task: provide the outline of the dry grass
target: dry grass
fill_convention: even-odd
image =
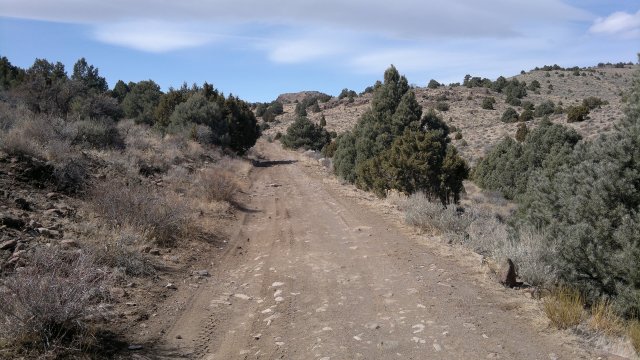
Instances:
[[[210,201],[223,201],[232,202],[235,195],[238,190],[238,183],[234,174],[228,170],[220,167],[204,169],[198,173],[197,179],[197,183],[201,190],[204,197]]]
[[[587,324],[594,330],[602,333],[606,335],[616,335],[622,333],[624,329],[624,321],[618,316],[616,314],[610,302],[606,300],[602,299],[594,304],[591,309],[591,316]]]
[[[122,227],[115,229],[108,229],[96,224],[92,224],[83,235],[91,239],[92,244],[89,249],[97,264],[110,267],[119,270],[121,274],[128,276],[139,277],[152,276],[156,274],[156,270],[154,265],[149,257],[138,250],[145,242],[145,234],[134,228],[128,227]]]
[[[567,329],[578,325],[582,320],[584,313],[584,302],[582,296],[578,290],[565,287],[561,287],[554,290],[551,295],[543,300],[543,308],[545,313],[553,326],[559,329]]]
[[[93,191],[91,197],[94,209],[101,215],[103,220],[115,228],[123,226],[131,226],[139,229],[147,235],[147,240],[152,241],[161,246],[173,246],[191,231],[191,220],[190,213],[186,205],[179,197],[164,193],[157,189],[139,184],[126,184],[116,181],[110,181],[97,185]]]
[[[545,259],[546,258],[557,256],[557,246],[545,240],[544,234],[537,230],[532,228],[519,228],[515,238],[507,234],[506,225],[501,223],[504,232],[498,239],[504,239],[499,246],[495,247],[493,253],[495,258],[508,258],[512,260],[516,266],[518,275],[530,285],[546,287],[556,283],[557,279],[557,273],[555,268],[551,267]]]
[[[627,333],[632,345],[638,354],[640,354],[640,321],[638,320],[634,320],[629,323]]]
[[[24,346],[46,350],[61,346],[72,346],[87,337],[86,326],[82,319],[88,315],[92,305],[102,300],[103,285],[106,280],[106,273],[95,265],[91,256],[84,253],[68,253],[54,249],[40,249],[35,251],[30,260],[29,265],[12,275],[5,277],[0,284],[0,314],[3,318],[0,327],[3,337],[23,342]]]

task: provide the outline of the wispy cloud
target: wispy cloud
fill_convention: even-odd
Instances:
[[[640,38],[640,10],[634,14],[623,12],[615,12],[604,18],[600,18],[596,19],[590,29],[590,32],[596,34],[602,34],[615,35],[627,38]]]
[[[105,43],[122,46],[138,50],[150,52],[159,53],[188,48],[203,46],[212,42],[220,37],[214,34],[204,32],[195,30],[186,25],[174,24],[157,21],[136,21],[111,24],[97,25],[94,32],[94,35],[96,39]]]
[[[244,0],[222,0],[212,1],[192,0],[170,1],[140,0],[135,1],[123,0],[61,0],[55,1],[29,0],[0,0],[0,15],[12,17],[91,24],[111,23],[143,19],[163,21],[196,22],[214,23],[221,21],[248,23],[265,23],[295,26],[317,26],[356,31],[365,31],[391,37],[418,39],[437,36],[470,37],[494,37],[517,36],[522,22],[532,22],[540,25],[569,20],[592,20],[590,14],[561,0],[518,1],[514,0],[461,0],[446,2],[435,0],[352,0],[348,1],[338,0],[308,1],[292,0],[266,1]]]

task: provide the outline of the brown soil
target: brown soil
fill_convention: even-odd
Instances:
[[[597,354],[574,336],[550,330],[537,302],[525,296],[526,292],[504,288],[487,275],[478,256],[464,250],[446,246],[402,224],[395,208],[371,196],[341,184],[316,162],[300,154],[283,150],[276,144],[261,141],[256,147],[259,157],[251,174],[252,185],[245,195],[245,206],[237,229],[219,260],[213,259],[212,277],[196,282],[191,280],[180,283],[177,293],[165,307],[167,311],[148,321],[149,332],[162,334],[155,348],[137,355],[153,358],[236,359],[377,359],[400,358],[468,359],[473,358],[530,359],[575,359],[608,358],[603,354]]]

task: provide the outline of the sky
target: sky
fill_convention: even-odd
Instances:
[[[119,80],[129,81],[154,80],[165,90],[179,85],[208,82],[226,94],[231,93],[249,101],[272,101],[281,93],[315,89],[335,96],[344,88],[360,91],[382,78],[384,70],[392,64],[414,85],[425,86],[431,78],[443,83],[460,82],[466,74],[491,78],[514,75],[543,65],[590,66],[602,62],[636,61],[640,46],[640,0],[415,0],[72,0],[0,0],[0,56],[6,56],[15,65],[28,69],[37,57],[65,63],[68,73],[79,58],[85,57],[112,86]]]

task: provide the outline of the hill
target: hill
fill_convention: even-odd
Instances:
[[[633,73],[638,67],[627,65],[623,67],[608,66],[584,68],[577,72],[573,69],[555,70],[534,70],[508,78],[531,84],[536,80],[542,86],[536,91],[528,90],[522,101],[529,101],[536,106],[548,99],[564,107],[579,105],[586,97],[597,97],[609,103],[592,110],[587,121],[567,124],[566,114],[553,114],[549,116],[552,122],[565,124],[575,129],[585,138],[590,138],[612,129],[612,125],[622,117],[623,97],[625,90],[629,87]],[[437,110],[447,123],[462,134],[462,139],[453,140],[456,146],[466,160],[474,164],[505,136],[514,136],[519,123],[504,123],[500,119],[506,108],[513,107],[519,114],[524,110],[522,106],[513,106],[506,103],[507,96],[487,88],[449,85],[432,89],[425,87],[414,88],[419,104],[426,110],[432,108],[436,109],[438,103],[445,103],[450,106],[447,111]],[[358,119],[369,107],[372,94],[361,94],[351,102],[346,98],[340,100],[335,97],[325,103],[320,103],[321,112],[308,114],[311,121],[319,122],[321,115],[325,116],[328,130],[335,131],[339,134],[353,128]],[[285,133],[286,129],[295,119],[295,99],[302,99],[312,92],[302,92],[293,94],[282,94],[277,101],[288,99],[284,104],[284,113],[276,118],[276,122],[270,123],[270,128],[263,133],[274,137],[277,132]],[[495,98],[494,110],[482,109],[482,101],[488,97]],[[540,117],[526,123],[529,128],[534,127],[539,123]],[[453,138],[456,131],[452,131]]]

